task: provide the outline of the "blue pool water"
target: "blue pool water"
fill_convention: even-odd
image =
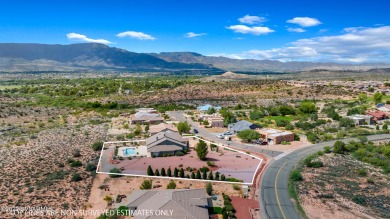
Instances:
[[[136,154],[135,149],[133,148],[126,148],[125,151],[125,155],[132,155]]]

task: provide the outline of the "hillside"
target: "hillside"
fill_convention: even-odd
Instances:
[[[218,70],[208,65],[195,63],[191,64],[173,62],[169,62],[148,54],[130,52],[122,49],[111,47],[102,44],[92,43],[88,43],[65,45],[59,45],[37,44],[30,43],[26,44],[14,43],[0,43],[0,69],[3,71],[20,71],[43,70],[74,70],[107,69],[120,70],[143,71],[175,71],[184,69],[187,70],[205,70],[209,71]]]
[[[284,72],[305,71],[309,71],[317,69],[340,71],[344,70],[357,71],[366,71],[375,68],[388,68],[390,65],[382,64],[366,64],[356,65],[348,64],[313,62],[283,62],[271,60],[240,59],[233,59],[225,57],[208,56],[204,56],[200,54],[191,52],[165,52],[161,53],[152,53],[151,55],[170,62],[193,63],[198,63],[210,65],[228,71],[233,71],[237,72],[242,71],[252,71],[256,72],[263,71],[277,71]]]

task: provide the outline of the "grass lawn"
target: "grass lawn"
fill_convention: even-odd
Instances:
[[[276,121],[285,120],[287,120],[291,122],[291,121],[295,119],[295,116],[288,115],[284,116],[269,116],[265,118]]]

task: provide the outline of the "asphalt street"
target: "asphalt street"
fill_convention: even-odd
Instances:
[[[289,176],[291,172],[299,162],[307,156],[321,150],[326,146],[333,146],[335,141],[329,141],[316,144],[294,151],[272,162],[266,169],[261,179],[261,187],[259,191],[259,199],[261,210],[262,218],[274,218],[293,219],[300,218],[300,216],[289,196],[288,189],[288,184]],[[379,140],[390,139],[390,134],[384,134],[380,135],[367,136],[368,140],[372,141]],[[342,139],[341,141],[347,142],[353,140],[358,140],[355,138],[350,138],[348,139]]]

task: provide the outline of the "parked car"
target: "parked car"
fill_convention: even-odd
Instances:
[[[222,134],[216,136],[219,137],[217,138],[224,139],[224,135]]]
[[[268,145],[268,142],[264,141],[260,144],[263,145]]]
[[[231,135],[233,134],[229,131],[228,131],[223,134],[225,135]]]
[[[193,131],[195,134],[199,133],[197,129],[193,129]]]

